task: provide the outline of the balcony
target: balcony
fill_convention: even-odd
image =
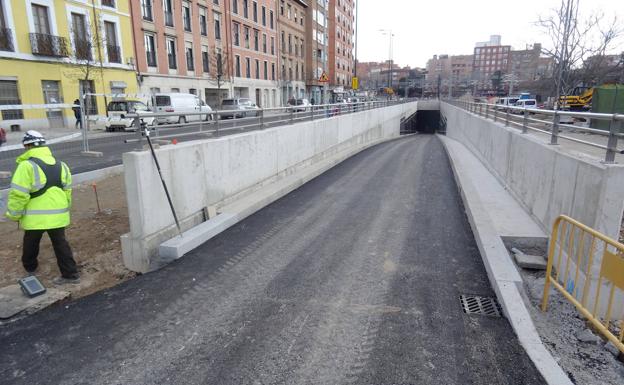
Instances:
[[[12,38],[12,33],[11,29],[7,28],[0,28],[0,51],[14,51],[13,43]]]
[[[81,60],[92,61],[92,46],[90,41],[86,39],[76,39],[74,41],[75,51],[75,55],[76,59]]]
[[[112,45],[106,44],[107,50],[108,62],[111,63],[122,63],[121,52],[120,47],[116,45]]]
[[[32,53],[36,55],[58,57],[68,57],[69,53],[67,39],[63,37],[53,35],[38,33],[30,33],[30,38]]]

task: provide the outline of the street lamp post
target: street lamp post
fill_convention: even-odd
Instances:
[[[385,30],[387,29],[380,29],[379,31],[384,35],[388,35],[389,39],[389,57],[388,64],[389,62],[388,79],[388,88],[391,89],[392,87],[392,79],[393,69],[392,56],[393,52],[392,47],[392,42],[394,35],[391,29]]]

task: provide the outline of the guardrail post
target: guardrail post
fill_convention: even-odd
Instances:
[[[310,108],[311,116],[311,120],[314,121],[314,108],[313,104]]]
[[[140,117],[136,116],[133,121],[133,126],[135,127],[135,131],[137,136],[137,141],[138,145],[137,150],[143,150],[143,145],[142,141],[143,133],[140,121]]]
[[[494,122],[497,122],[498,115],[497,113],[498,109],[497,106],[492,107],[494,108]]]
[[[485,117],[487,120],[489,117],[489,104],[486,104]]]
[[[522,133],[525,134],[528,132],[528,112],[526,108],[525,108],[523,112],[523,120]]]
[[[510,113],[509,108],[507,108],[506,111],[506,117],[505,126],[509,127]]]
[[[478,114],[481,116],[483,116],[483,113],[482,108],[483,110],[483,106],[480,102],[479,106],[479,110]]]
[[[556,109],[554,114],[553,121],[553,125],[551,135],[551,139],[550,144],[553,145],[558,145],[558,135],[559,131],[560,115],[559,115],[557,110]]]
[[[220,135],[219,134],[219,122],[221,118],[221,115],[217,113],[216,115],[215,113],[215,126],[216,136]]]
[[[263,129],[264,127],[264,109],[260,109],[259,114],[260,128]]]
[[[615,156],[617,152],[617,147],[618,139],[617,134],[619,133],[620,129],[619,129],[622,123],[615,120],[616,116],[615,113],[610,122],[609,133],[608,141],[607,146],[604,163],[611,164],[615,163]]]
[[[290,115],[290,123],[292,124],[294,121],[294,111],[292,107],[290,109],[289,107]]]

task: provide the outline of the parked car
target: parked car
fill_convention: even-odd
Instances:
[[[504,107],[515,106],[516,102],[520,99],[517,97],[503,97],[498,99],[497,98],[496,105],[501,107],[497,108],[503,111],[507,111],[508,109]],[[510,110],[513,112],[513,109],[509,109]]]
[[[525,108],[529,110],[537,110],[538,108],[536,99],[519,99],[515,104],[516,107]],[[523,114],[523,111],[517,109],[511,112],[513,112],[519,114]],[[529,113],[533,113],[535,112],[531,112]]]
[[[247,98],[232,98],[230,99],[225,99],[222,101],[220,111],[226,111],[225,113],[221,113],[220,116],[221,119],[230,118],[243,118],[249,116],[258,116],[258,112],[260,109],[254,102]]]
[[[140,101],[134,100],[118,100],[109,102],[107,107],[108,115],[105,125],[107,131],[132,131],[136,129],[134,125],[134,119],[128,118],[125,116],[129,113],[135,113],[139,115],[149,115],[152,113],[146,104]],[[141,117],[141,125],[153,126],[155,118],[151,116]]]
[[[178,93],[156,93],[153,98],[156,112],[175,112],[181,114],[157,118],[157,124],[172,124],[179,123],[181,124],[192,121],[207,120],[212,120],[212,108],[197,96],[192,94]],[[205,112],[207,114],[198,114]]]
[[[288,105],[295,107],[293,110],[295,112],[304,112],[308,110],[311,106],[310,101],[309,103],[308,99],[302,98],[304,99],[297,99],[289,101]]]

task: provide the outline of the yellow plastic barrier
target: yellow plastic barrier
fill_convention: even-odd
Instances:
[[[624,354],[624,314],[613,320],[614,298],[624,299],[624,245],[569,217],[561,215],[554,222],[549,248],[548,262],[542,304],[542,312],[547,310],[550,289],[551,285],[558,289],[601,334],[615,345]],[[602,251],[602,259],[599,269],[592,267],[596,250]],[[608,291],[608,298],[606,304],[600,296],[605,287]],[[593,306],[588,304],[590,289],[594,290],[593,301]],[[592,287],[592,283],[597,274],[597,284]],[[606,305],[606,312],[602,312],[599,307]],[[554,263],[556,267],[553,272]]]

